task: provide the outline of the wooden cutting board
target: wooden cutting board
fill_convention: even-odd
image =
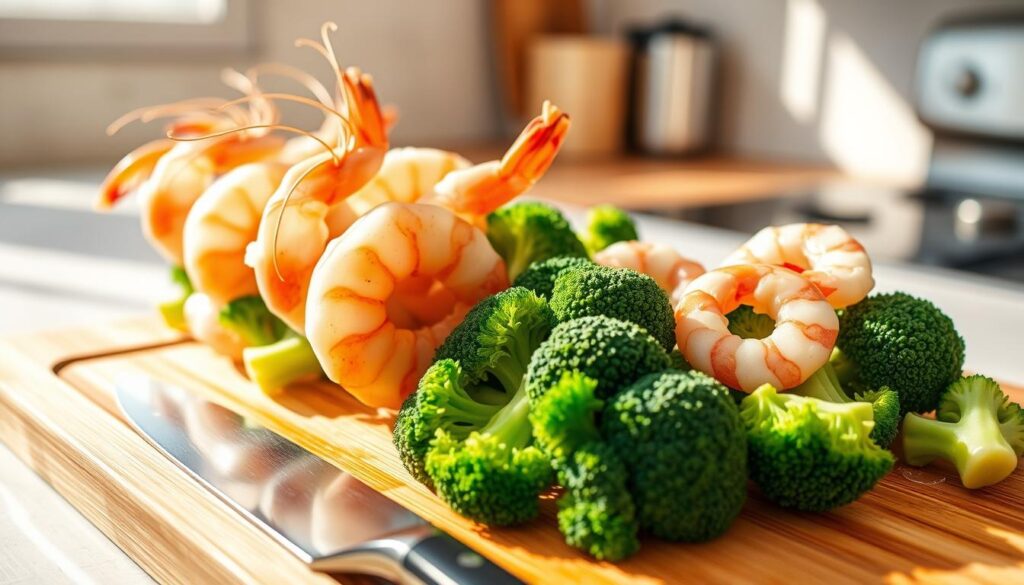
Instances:
[[[328,384],[308,385],[275,399],[260,394],[231,363],[199,345],[179,338],[149,318],[92,328],[36,334],[0,341],[0,438],[159,581],[187,583],[266,582],[276,583],[329,582],[336,578],[314,573],[188,478],[119,420],[112,394],[112,381],[122,375],[144,373],[212,398],[255,419],[332,462],[531,583],[801,582],[860,583],[1024,582],[1024,470],[992,488],[966,491],[951,470],[897,467],[876,489],[854,504],[827,514],[796,514],[775,508],[752,492],[740,518],[724,537],[703,545],[681,545],[646,539],[639,554],[618,565],[594,562],[564,544],[554,522],[554,501],[544,501],[542,517],[515,530],[479,527],[453,513],[404,471],[390,442],[391,413],[369,410]],[[1018,400],[1024,400],[1022,389],[1006,388]]]

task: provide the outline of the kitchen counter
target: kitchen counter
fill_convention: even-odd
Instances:
[[[165,286],[165,268],[141,238],[134,210],[130,206],[111,215],[96,215],[89,206],[101,172],[85,171],[55,175],[0,178],[0,293],[0,334],[102,321],[149,310]],[[0,445],[0,544],[0,582],[75,582],[132,583],[147,580],[144,573],[27,468]],[[951,315],[967,342],[967,367],[1005,380],[1024,381],[1024,367],[1016,337],[1024,328],[1024,290],[955,272],[878,262],[875,275],[880,290],[902,290],[931,299]],[[641,215],[638,223],[645,239],[671,244],[687,255],[713,266],[746,238],[742,234]],[[561,188],[560,201],[590,201],[593,194],[610,194],[613,186],[571,181],[574,171],[564,170],[544,180],[541,195]],[[625,178],[616,180],[617,189],[629,184]],[[578,207],[568,211],[578,221]],[[637,175],[662,172],[636,170]],[[637,169],[658,169],[638,163]],[[667,183],[683,180],[676,176]]]

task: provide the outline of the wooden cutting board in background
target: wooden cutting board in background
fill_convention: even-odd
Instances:
[[[1024,470],[992,488],[971,492],[961,487],[954,473],[898,467],[861,501],[831,513],[814,515],[785,512],[752,495],[735,525],[725,536],[708,544],[684,545],[645,539],[640,554],[619,565],[593,562],[565,545],[554,523],[554,501],[544,501],[542,517],[525,527],[498,530],[477,526],[453,513],[403,470],[390,442],[390,414],[367,409],[326,384],[301,387],[276,400],[258,393],[234,366],[198,344],[180,340],[153,320],[145,319],[86,329],[36,334],[0,341],[0,438],[159,581],[187,583],[227,582],[330,583],[331,577],[313,573],[166,460],[119,420],[112,394],[112,380],[125,374],[144,373],[214,399],[258,421],[329,460],[528,581],[540,583],[792,582],[1024,582]],[[1016,400],[1024,400],[1024,390],[1008,388]]]

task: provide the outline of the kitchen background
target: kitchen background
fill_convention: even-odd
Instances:
[[[33,21],[31,30],[10,16],[34,10],[55,10],[71,1],[36,3],[26,0],[4,0],[0,12],[0,126],[8,139],[0,142],[0,166],[113,161],[157,131],[152,127],[133,125],[110,139],[102,134],[107,124],[131,108],[199,95],[225,95],[218,78],[221,67],[271,60],[323,72],[323,63],[313,52],[294,48],[294,38],[315,35],[323,19],[335,19],[340,28],[335,41],[342,59],[373,73],[382,99],[399,106],[402,116],[393,133],[396,144],[481,142],[494,139],[503,127],[494,57],[492,3],[479,0],[429,0],[424,2],[335,0],[223,0],[233,26],[232,37],[206,49],[183,35],[163,43],[132,43],[123,24],[108,26],[111,32],[79,45],[47,37],[64,31]],[[721,43],[718,125],[713,141],[723,151],[755,157],[829,163],[859,175],[913,182],[923,179],[932,136],[916,118],[912,101],[917,48],[929,30],[951,13],[1023,6],[1020,2],[976,0],[758,0],[598,0],[584,3],[590,30],[599,35],[621,36],[630,23],[650,23],[667,16],[683,16],[712,27]],[[297,111],[295,119],[313,124],[315,114]],[[179,6],[211,4],[202,0],[187,0]],[[95,5],[143,4],[95,1]]]

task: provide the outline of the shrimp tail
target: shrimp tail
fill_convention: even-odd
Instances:
[[[115,203],[134,190],[151,175],[159,159],[175,145],[174,141],[166,139],[160,139],[148,143],[132,151],[118,162],[105,178],[101,186],[99,195],[95,202],[95,208],[103,210],[110,209]]]
[[[516,177],[531,185],[542,177],[553,162],[568,132],[570,125],[570,116],[560,111],[558,107],[546,101],[541,114],[533,119],[524,129],[501,160],[499,174],[503,176]]]

